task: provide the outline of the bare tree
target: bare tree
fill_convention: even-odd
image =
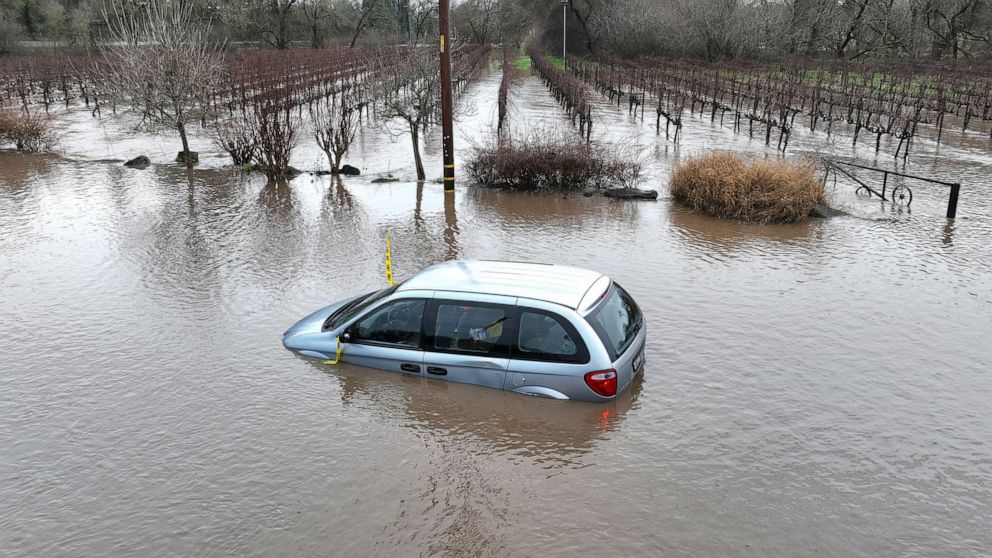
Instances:
[[[306,0],[300,4],[300,9],[306,22],[307,28],[310,34],[310,42],[311,48],[316,49],[324,48],[324,37],[327,30],[327,20],[329,20],[331,15],[331,7],[327,0]]]
[[[494,35],[499,31],[499,23],[498,18],[500,10],[500,0],[469,0],[457,5],[452,11],[453,27],[458,34],[473,43],[481,44],[493,42]]]
[[[842,13],[847,16],[842,24],[842,29],[834,46],[834,52],[837,58],[841,58],[845,57],[846,50],[859,35],[860,30],[863,25],[866,18],[866,12],[870,4],[871,0],[856,0],[841,6]]]
[[[262,39],[271,46],[278,49],[287,49],[292,41],[291,30],[291,20],[297,0],[264,0],[262,12],[258,24],[268,21],[270,25],[274,24],[274,28],[266,26],[260,29]]]
[[[924,0],[921,7],[926,25],[933,35],[933,55],[939,56],[950,49],[952,58],[957,59],[961,55],[972,56],[971,52],[963,47],[966,40],[976,40],[988,44],[992,35],[987,26],[982,32],[976,29],[975,23],[987,18],[992,10],[992,4],[987,0]]]
[[[198,161],[198,154],[190,151],[187,135],[188,124],[204,119],[210,110],[207,98],[219,81],[222,73],[222,65],[219,55],[208,38],[208,29],[193,17],[193,3],[164,0],[147,0],[144,4],[112,3],[112,12],[106,10],[103,15],[115,40],[105,53],[108,72],[103,85],[115,101],[126,106],[140,117],[139,127],[172,129],[178,132],[182,143],[182,150],[176,160],[190,167]]]
[[[403,58],[389,65],[390,76],[385,76],[380,82],[386,90],[379,96],[380,114],[388,128],[391,121],[400,120],[406,127],[398,134],[410,133],[418,181],[426,178],[420,150],[420,135],[437,115],[440,101],[440,78],[437,65],[438,53],[436,49],[427,47],[410,47],[402,54],[397,54]]]
[[[372,12],[376,8],[377,0],[363,0],[360,5],[360,15],[355,27],[355,29],[349,46],[354,48],[362,31],[369,25]]]
[[[411,28],[410,42],[416,44],[429,33],[433,32],[438,16],[438,4],[437,0],[415,0],[410,4],[411,16]]]
[[[679,52],[684,43],[680,38],[683,34],[678,27],[682,25],[681,14],[676,13],[674,5],[653,0],[616,0],[603,10],[590,17],[589,25],[601,39],[605,48],[614,53],[624,56],[635,56],[645,54],[671,54]]]
[[[327,96],[315,101],[308,106],[314,129],[314,138],[327,157],[333,174],[339,173],[343,157],[348,151],[356,136],[360,117],[358,110],[359,103],[353,97],[355,89],[352,84],[346,84],[338,91],[333,91]]]
[[[595,14],[602,9],[601,0],[567,0],[568,9],[580,26],[585,39],[585,46],[588,52],[592,53],[595,52],[599,37],[595,30],[595,26],[590,25],[592,19],[595,19]]]

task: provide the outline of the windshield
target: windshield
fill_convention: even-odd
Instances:
[[[587,319],[611,354],[611,358],[615,360],[627,350],[641,328],[643,318],[640,310],[633,300],[618,284],[614,283],[613,287],[605,299],[590,314]]]
[[[333,313],[325,321],[321,330],[325,331],[336,329],[379,301],[395,292],[399,285],[395,285],[382,290],[370,292],[360,296],[349,302]]]

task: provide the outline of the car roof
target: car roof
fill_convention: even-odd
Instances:
[[[422,271],[403,282],[398,291],[420,290],[451,291],[498,295],[547,301],[574,309],[578,308],[584,296],[596,281],[605,276],[600,273],[576,267],[548,264],[498,261],[460,260],[437,264]]]

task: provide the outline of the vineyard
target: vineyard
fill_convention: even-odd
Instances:
[[[356,125],[392,117],[387,106],[429,78],[410,72],[411,59],[436,59],[436,51],[426,47],[379,46],[314,50],[245,50],[218,54],[223,75],[199,102],[200,125],[210,130],[237,166],[257,162],[260,168],[284,173],[292,146],[298,141],[304,112],[315,118],[333,118],[334,122],[315,122],[317,142],[328,152],[332,140],[345,151]],[[108,61],[104,56],[69,56],[0,57],[0,105],[29,117],[85,106],[96,119],[134,107],[120,107],[110,93]],[[456,95],[486,61],[490,45],[458,45],[453,51],[453,82]],[[418,124],[419,128],[438,122],[439,105],[435,102],[416,108],[425,114]],[[337,171],[341,155],[332,160],[332,170]]]
[[[645,121],[650,111],[654,132],[678,144],[685,131],[686,115],[698,115],[785,152],[797,126],[829,134],[844,133],[855,143],[868,141],[877,151],[894,144],[894,157],[907,160],[917,134],[926,129],[941,143],[946,127],[992,136],[992,62],[896,61],[863,63],[805,60],[770,63],[737,60],[713,62],[648,58],[629,60],[604,56],[570,59],[567,66],[531,45],[527,52],[533,68],[585,140],[590,141],[599,96]],[[306,113],[316,125],[315,139],[328,156],[332,171],[337,172],[355,130],[363,124],[399,118],[408,122],[415,136],[438,122],[439,107],[421,87],[431,83],[427,65],[416,73],[417,57],[437,57],[429,48],[391,45],[315,50],[245,50],[217,54],[222,76],[199,101],[198,124],[209,130],[237,166],[259,163],[259,168],[283,172],[292,146],[299,138],[300,120]],[[95,118],[133,109],[119,106],[108,81],[110,60],[102,56],[48,56],[0,57],[0,105],[32,117],[85,106]],[[457,95],[489,57],[490,45],[460,45],[453,50],[453,85]],[[508,80],[500,86],[500,129],[505,115]],[[417,116],[400,105],[416,105]],[[504,66],[508,67],[512,54],[504,52]]]
[[[643,115],[652,108],[656,133],[661,135],[663,118],[666,137],[678,142],[683,130],[683,115],[685,110],[732,127],[735,132],[756,136],[784,152],[796,125],[833,133],[835,124],[848,125],[854,143],[866,135],[872,138],[876,151],[880,151],[885,136],[899,140],[893,156],[907,159],[913,140],[923,125],[934,128],[938,143],[949,118],[965,131],[977,121],[992,122],[992,63],[986,61],[973,64],[926,61],[859,63],[846,62],[798,61],[786,63],[767,63],[740,61],[708,62],[693,60],[639,59],[632,61],[605,57],[570,60],[567,69],[555,66],[549,57],[535,49],[528,52],[542,80],[575,123],[577,118],[581,134],[587,137],[594,118],[588,95],[592,89],[621,107],[625,102],[630,113]]]
[[[401,53],[412,48],[405,46],[383,46],[379,47],[341,47],[318,50],[255,50],[235,51],[222,55],[225,69],[223,83],[212,92],[208,101],[215,106],[261,99],[281,99],[293,105],[304,104],[327,94],[328,90],[350,82],[372,70],[380,74],[388,73],[393,64],[388,61],[402,59]],[[104,57],[75,55],[0,56],[0,103],[9,106],[19,106],[26,114],[38,110],[49,111],[58,105],[69,109],[74,102],[82,102],[100,111],[104,78],[107,74]],[[460,45],[454,50],[455,72],[453,79],[457,88],[467,82],[489,51],[489,45]]]

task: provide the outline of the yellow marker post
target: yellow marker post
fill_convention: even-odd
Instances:
[[[385,262],[385,270],[386,280],[390,287],[394,285],[391,257],[391,230],[387,230]]]

